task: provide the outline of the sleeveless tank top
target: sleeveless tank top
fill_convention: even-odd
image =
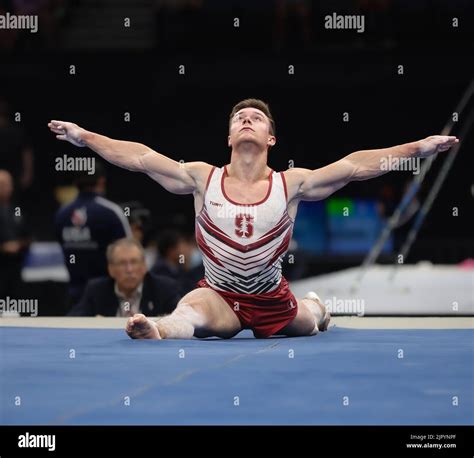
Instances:
[[[219,168],[213,167],[207,182],[202,209],[196,217],[196,240],[203,257],[205,272],[205,278],[210,287],[218,290],[250,295],[268,293],[277,289],[282,278],[281,267],[284,255],[288,249],[292,234],[294,222],[287,213],[287,193],[285,179],[282,172],[270,171],[267,194],[261,201],[250,204],[238,203],[229,198],[225,191],[224,180],[227,175],[227,167]]]

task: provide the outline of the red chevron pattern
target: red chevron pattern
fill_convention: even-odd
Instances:
[[[270,172],[268,179],[268,188],[265,198],[254,204],[240,204],[230,199],[225,190],[225,179],[228,171],[224,168],[214,168],[208,178],[203,207],[196,217],[195,230],[197,243],[203,256],[206,283],[211,287],[218,290],[242,294],[261,294],[274,291],[279,287],[282,278],[281,263],[290,243],[294,222],[288,214],[286,185],[283,173]]]

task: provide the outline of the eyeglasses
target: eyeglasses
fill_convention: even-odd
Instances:
[[[123,268],[127,267],[127,265],[130,265],[132,267],[136,267],[142,264],[144,261],[143,259],[133,258],[134,259],[115,261],[117,262],[112,262],[112,264],[118,266],[118,267]]]

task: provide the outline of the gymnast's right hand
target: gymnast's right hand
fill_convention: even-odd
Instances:
[[[85,147],[84,135],[87,131],[76,124],[67,122],[53,120],[47,124],[48,126],[53,133],[57,134],[56,138],[60,140],[67,141],[78,147]]]

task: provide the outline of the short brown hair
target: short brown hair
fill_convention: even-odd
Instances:
[[[275,124],[274,120],[270,111],[269,105],[263,101],[259,99],[252,98],[248,98],[237,103],[233,108],[230,115],[229,122],[229,127],[233,118],[237,112],[245,108],[255,108],[263,112],[268,118],[270,122],[270,134],[275,136]]]

